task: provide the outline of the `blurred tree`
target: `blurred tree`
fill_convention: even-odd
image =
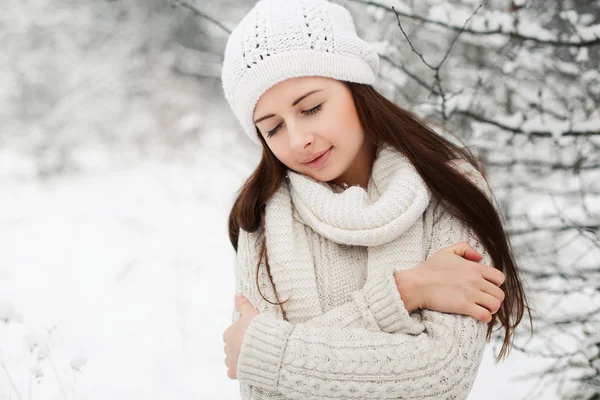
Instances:
[[[87,169],[110,168],[145,156],[182,158],[183,152],[199,147],[203,133],[218,122],[226,130],[229,120],[218,120],[222,113],[216,112],[222,104],[214,101],[212,94],[221,90],[218,78],[222,58],[217,49],[224,43],[226,32],[220,42],[214,38],[215,32],[206,28],[188,10],[176,6],[169,0],[76,1],[60,0],[54,1],[34,0],[26,4],[17,0],[8,0],[0,13],[0,119],[0,159],[6,160],[0,176],[30,176],[46,178]]]

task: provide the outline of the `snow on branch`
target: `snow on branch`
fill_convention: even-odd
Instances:
[[[385,1],[349,0],[350,1],[382,9],[389,12],[393,12],[397,15],[421,22],[438,26],[458,32],[463,32],[474,35],[492,36],[501,35],[508,38],[531,42],[538,44],[559,47],[586,47],[600,45],[600,24],[589,26],[575,25],[576,33],[569,36],[558,34],[542,27],[533,20],[516,19],[516,13],[510,13],[493,10],[486,10],[484,15],[479,15],[473,18],[471,26],[466,28],[462,25],[469,16],[470,12],[445,2],[435,7],[430,8],[428,17],[418,16],[405,7],[403,7],[406,11],[399,11],[396,6],[387,5]],[[446,12],[449,7],[452,7],[452,12]]]

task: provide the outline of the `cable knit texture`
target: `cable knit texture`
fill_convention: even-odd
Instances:
[[[358,186],[343,189],[292,171],[268,203],[266,211],[266,235],[271,273],[280,300],[291,298],[284,306],[289,321],[283,320],[279,306],[265,302],[256,289],[257,233],[240,232],[236,265],[236,291],[246,295],[259,312],[246,331],[239,358],[237,372],[242,399],[466,399],[479,367],[485,345],[487,325],[467,316],[419,310],[409,314],[397,289],[394,272],[415,267],[440,249],[465,240],[484,256],[481,264],[492,265],[489,256],[471,229],[450,214],[433,198],[411,163],[391,146],[383,145],[378,149],[367,191]],[[490,196],[489,188],[481,175],[468,162],[460,161],[453,164]],[[275,302],[275,293],[266,273],[263,260],[259,274],[259,284],[264,297]],[[233,309],[233,322],[239,318],[239,313]]]
[[[277,83],[293,77],[319,76],[365,84],[374,84],[379,70],[379,56],[367,43],[357,36],[353,20],[348,10],[342,6],[325,0],[261,0],[248,12],[233,30],[226,44],[222,72],[222,84],[225,97],[236,117],[252,141],[260,145],[252,117],[256,103],[262,94]]]

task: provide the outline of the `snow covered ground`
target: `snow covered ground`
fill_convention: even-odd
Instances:
[[[230,323],[233,304],[233,273],[234,253],[227,236],[226,221],[234,193],[250,171],[251,165],[235,169],[231,168],[235,150],[222,154],[228,135],[209,136],[202,151],[190,161],[142,161],[129,166],[91,170],[82,174],[61,176],[44,182],[16,174],[4,176],[0,184],[0,300],[0,323],[0,400],[17,399],[114,399],[239,399],[238,382],[227,379],[221,335]],[[490,345],[470,399],[521,399],[531,388],[534,381],[516,382],[513,377],[540,365],[514,351],[504,363],[495,366]],[[5,154],[1,158],[7,171],[9,158]],[[553,394],[546,392],[540,399],[554,399]]]

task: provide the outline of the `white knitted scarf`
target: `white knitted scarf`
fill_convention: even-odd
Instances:
[[[384,144],[378,147],[367,191],[359,186],[353,186],[340,193],[333,190],[328,183],[318,181],[306,175],[288,169],[288,179],[278,189],[266,206],[266,236],[269,262],[274,284],[281,300],[291,297],[285,309],[289,320],[294,323],[304,322],[323,314],[317,290],[315,268],[306,233],[306,225],[325,238],[340,244],[368,246],[368,275],[408,269],[422,263],[424,255],[422,250],[423,230],[422,215],[430,201],[430,191],[414,167],[406,157],[390,145]]]

